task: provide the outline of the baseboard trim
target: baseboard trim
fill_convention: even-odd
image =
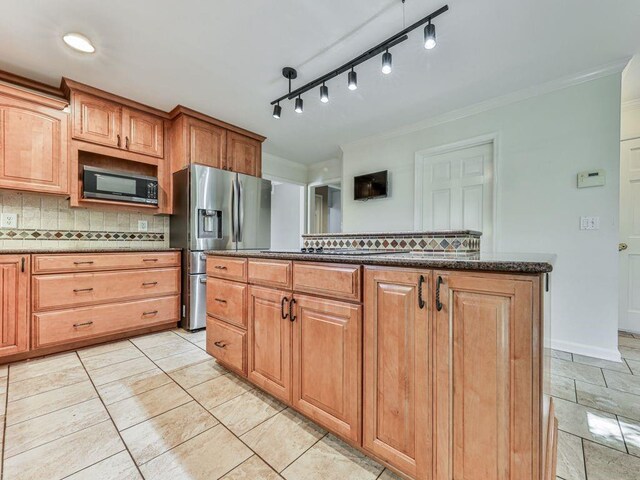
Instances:
[[[607,349],[578,343],[559,340],[551,340],[551,348],[557,350],[603,359],[612,361],[621,362],[622,358],[618,349]]]

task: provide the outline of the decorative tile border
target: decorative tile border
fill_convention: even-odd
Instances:
[[[133,241],[164,242],[165,238],[164,232],[124,232],[102,231],[65,230],[25,229],[0,229],[0,240],[6,241],[13,240],[66,241]]]
[[[480,251],[480,239],[481,233],[473,231],[453,231],[449,232],[418,232],[350,234],[337,234],[303,235],[304,247],[309,248],[340,249],[344,248],[381,250],[408,250],[415,251],[457,253],[475,253]]]

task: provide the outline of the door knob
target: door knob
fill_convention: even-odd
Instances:
[[[628,249],[628,245],[625,243],[619,243],[618,249],[619,251],[623,251]]]

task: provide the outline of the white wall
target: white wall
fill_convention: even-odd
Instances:
[[[304,187],[297,185],[285,183],[281,183],[272,185],[271,206],[271,249],[278,250],[296,249],[300,248],[304,222]]]
[[[618,298],[618,263],[617,252],[618,230],[620,109],[620,73],[503,106],[470,116],[398,136],[380,138],[343,146],[343,227],[345,232],[413,230],[414,180],[414,156],[416,151],[453,143],[479,136],[497,133],[498,217],[495,227],[497,252],[555,253],[559,256],[552,275],[552,340],[556,348],[607,358],[619,357],[617,348]],[[390,197],[366,202],[353,202],[353,176],[384,169],[389,169],[391,185]],[[577,190],[576,175],[579,171],[602,167],[608,175],[606,187]],[[579,217],[584,215],[600,216],[602,225],[599,231],[579,231]]]
[[[263,152],[262,157],[262,171],[263,177],[272,180],[286,181],[303,185],[307,183],[308,170],[308,166],[287,159]]]
[[[342,160],[338,158],[330,159],[310,165],[309,164],[308,170],[307,183],[321,183],[330,180],[342,178]]]

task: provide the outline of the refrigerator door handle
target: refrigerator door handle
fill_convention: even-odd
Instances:
[[[238,178],[238,194],[239,192],[238,199],[238,233],[237,235],[238,239],[238,243],[243,241],[242,237],[243,233],[244,217],[244,204],[243,187],[242,183]]]
[[[235,205],[236,201],[236,186],[235,179],[232,179],[231,184],[232,185],[231,192],[231,226],[232,240],[234,243],[237,241],[236,230],[236,209]]]

